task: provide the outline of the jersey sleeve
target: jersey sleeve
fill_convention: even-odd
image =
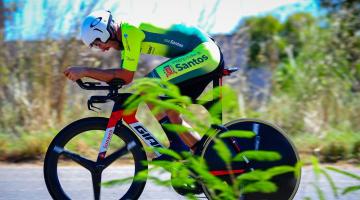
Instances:
[[[122,37],[122,41],[124,48],[122,52],[121,53],[121,67],[124,69],[131,71],[136,71],[137,69],[138,64],[141,51],[141,44],[145,37],[145,35],[143,31],[136,27],[126,23],[122,23],[124,24],[121,24]]]

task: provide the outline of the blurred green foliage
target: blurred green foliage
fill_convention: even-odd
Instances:
[[[329,196],[326,192],[322,190],[322,185],[324,184],[320,181],[322,177],[324,177],[327,183],[330,185],[333,197],[337,199],[340,197],[349,193],[355,192],[360,190],[360,186],[359,184],[360,180],[360,176],[354,173],[349,172],[335,167],[329,166],[322,166],[319,162],[319,161],[316,157],[312,157],[311,159],[312,165],[312,169],[315,176],[315,178],[310,184],[314,187],[317,194],[319,200],[324,200]],[[333,175],[335,173],[348,177],[356,181],[355,185],[348,186],[343,188],[334,180]],[[311,199],[310,197],[306,197],[303,199]]]
[[[225,122],[242,117],[267,119],[283,128],[301,144],[304,134],[314,141],[307,142],[312,145],[301,145],[303,152],[312,152],[313,149],[322,148],[331,144],[330,140],[322,140],[335,133],[344,138],[360,133],[360,60],[359,45],[360,47],[359,2],[353,1],[321,0],[322,9],[316,17],[306,13],[295,13],[283,22],[272,16],[259,16],[246,19],[234,34],[247,35],[248,45],[241,48],[247,48],[249,68],[260,68],[270,71],[272,76],[267,98],[261,104],[249,94],[249,85],[229,81],[229,87],[237,90],[224,89],[224,98],[237,99],[229,109],[224,110]],[[94,56],[90,58],[82,55],[88,53],[85,46],[72,35],[68,38],[55,41],[45,36],[46,40],[30,42],[20,41],[5,42],[2,32],[0,38],[1,49],[0,54],[0,132],[8,137],[21,138],[23,133],[46,132],[50,129],[59,129],[69,122],[84,116],[94,114],[87,111],[85,107],[86,96],[63,77],[62,70],[71,65],[80,65],[101,67],[107,59]],[[154,119],[150,117],[142,117],[149,114],[146,106],[142,106],[138,115],[144,119],[145,124],[153,128],[154,132],[162,133],[159,126],[154,125]],[[202,116],[201,120],[211,123],[218,119],[211,117],[207,119],[205,112],[193,106],[190,111]],[[346,158],[350,158],[353,146],[359,140],[351,140],[346,143]],[[19,4],[7,9],[6,20],[11,20],[12,13],[23,5]],[[245,73],[238,72],[236,78],[248,79]],[[48,24],[44,26],[50,36],[53,25]],[[3,140],[2,143],[15,143],[19,140]],[[106,108],[100,115],[109,116]],[[204,100],[213,94],[204,94]],[[233,40],[240,40],[237,36]],[[0,23],[3,27],[6,23]],[[215,106],[213,112],[217,112]]]

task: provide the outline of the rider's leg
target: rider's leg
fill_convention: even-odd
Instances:
[[[157,120],[161,122],[161,120],[166,118],[167,117],[168,117],[171,123],[174,124],[181,124],[179,125],[188,124],[181,118],[180,113],[170,110],[166,110],[165,112],[161,112],[156,114],[155,116]],[[195,132],[186,131],[184,132],[179,132],[177,133],[182,140],[186,145],[190,147],[194,147],[194,146],[200,139],[201,138],[199,134]],[[149,103],[147,104],[151,111],[153,109],[153,105]],[[169,140],[173,136],[167,136],[170,137]]]
[[[178,133],[180,137],[189,147],[193,147],[200,139],[201,138],[199,134],[195,132],[186,131],[184,132]],[[166,113],[170,120],[173,124],[178,124],[182,125],[185,121],[183,120],[178,112],[171,110],[167,110]]]
[[[186,54],[170,59],[154,69],[146,76],[152,78],[158,78],[162,80],[167,81],[176,85],[179,87],[181,94],[189,97],[193,100],[200,96],[200,95],[207,85],[213,80],[214,76],[218,74],[221,58],[221,54],[217,45],[209,39],[207,42],[202,43],[190,52]],[[192,133],[183,132],[180,136],[191,148],[199,140],[199,136]],[[172,123],[182,124],[183,120],[178,113],[175,112],[167,111],[166,114]],[[164,114],[159,114],[157,117],[158,121],[165,116]]]
[[[189,151],[189,145],[183,140],[181,138],[177,132],[175,132],[171,131],[165,128],[166,124],[173,124],[176,122],[172,120],[168,116],[166,111],[162,111],[164,112],[157,113],[155,116],[157,120],[158,120],[164,131],[168,139],[170,144],[170,148],[177,151]],[[152,110],[154,106],[152,104],[148,103],[147,104],[150,110]]]

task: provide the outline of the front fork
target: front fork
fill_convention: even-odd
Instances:
[[[110,145],[111,139],[117,126],[118,122],[121,122],[123,113],[122,109],[117,111],[113,111],[111,115],[105,132],[99,151],[97,161],[103,160]]]

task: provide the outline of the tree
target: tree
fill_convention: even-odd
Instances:
[[[249,55],[250,59],[249,63],[250,67],[254,67],[267,66],[274,70],[279,61],[279,50],[277,46],[276,40],[276,36],[278,36],[282,30],[283,26],[278,19],[272,16],[268,15],[263,17],[252,17],[245,20],[244,24],[248,29],[250,40],[250,48]]]
[[[0,116],[5,116],[3,109],[2,109],[6,102],[7,98],[6,92],[7,88],[6,83],[8,83],[10,71],[10,67],[7,65],[10,55],[9,46],[5,40],[6,21],[7,22],[8,22],[12,20],[13,15],[21,6],[21,4],[16,2],[11,3],[7,3],[3,0],[0,0],[0,47],[1,45],[0,52]],[[0,124],[0,129],[3,124],[1,123]],[[3,122],[1,119],[0,122]]]
[[[350,64],[349,69],[352,73],[353,83],[353,91],[360,92],[360,36],[360,21],[358,20],[360,17],[360,2],[356,0],[320,0],[321,4],[324,9],[326,9],[328,17],[332,20],[328,24],[334,31],[333,39],[331,43],[333,48],[340,48],[346,50],[348,53],[346,57],[347,60]]]
[[[297,56],[306,41],[306,37],[304,33],[305,33],[307,29],[308,29],[316,24],[316,20],[313,16],[313,15],[309,13],[305,13],[301,12],[302,13],[296,13],[288,17],[284,24],[283,30],[282,32],[282,36],[286,42],[287,48],[290,48],[293,54],[293,56]],[[288,57],[288,54],[283,55]]]
[[[43,5],[48,12],[43,13],[46,19],[43,23],[37,25],[42,27],[43,33],[38,35],[37,40],[33,40],[29,41],[21,38],[11,41],[4,41],[4,25],[11,25],[13,21],[11,17],[16,10],[22,8],[16,3],[12,4],[5,1],[0,1],[0,25],[1,29],[0,42],[2,47],[0,51],[0,114],[3,118],[0,122],[0,128],[7,132],[16,133],[23,132],[23,128],[28,131],[33,130],[39,130],[53,125],[56,118],[56,124],[61,124],[64,118],[65,105],[67,105],[67,87],[66,80],[62,75],[62,71],[68,66],[81,64],[80,55],[85,49],[76,38],[82,20],[96,5],[97,1],[86,2],[82,1],[80,6],[77,11],[73,8],[63,8],[58,6],[56,2],[46,1]],[[64,16],[71,12],[76,12],[77,17],[72,14],[74,20],[67,20],[71,22],[69,30],[74,30],[61,38],[56,32],[60,25],[53,25],[64,21]],[[15,19],[20,20],[28,16],[25,16]]]

